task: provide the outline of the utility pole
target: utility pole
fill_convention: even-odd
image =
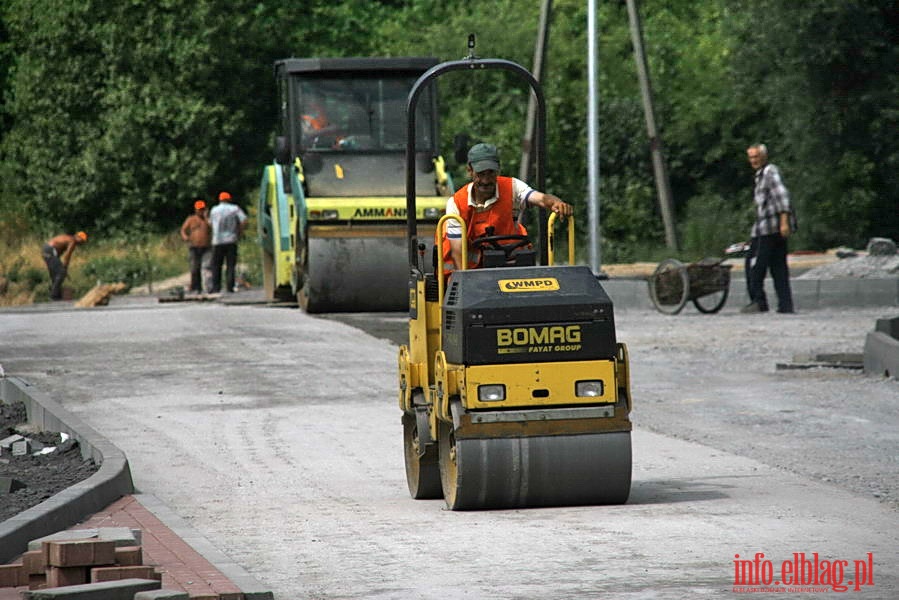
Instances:
[[[676,251],[678,247],[675,229],[672,197],[667,169],[662,150],[662,143],[657,130],[648,68],[643,46],[643,38],[639,15],[636,5],[636,0],[626,0],[629,18],[630,28],[643,104],[647,130],[649,136],[656,187],[665,230],[666,244],[669,249]]]
[[[599,191],[599,154],[598,101],[598,50],[598,37],[596,23],[596,0],[588,0],[588,88],[587,125],[588,146],[587,159],[588,191],[587,195],[588,211],[588,259],[589,265],[594,274],[599,277],[603,276],[601,269]]]
[[[552,7],[552,0],[543,0],[541,7],[540,19],[538,27],[538,33],[535,48],[532,72],[536,80],[542,84],[549,32],[549,24]],[[535,116],[536,108],[536,100],[533,93],[529,93],[525,135],[522,141],[522,154],[518,178],[525,182],[529,180],[536,120]]]

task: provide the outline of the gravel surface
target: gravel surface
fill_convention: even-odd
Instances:
[[[290,309],[203,303],[124,303],[118,297],[107,309],[85,310],[1,311],[0,330],[10,334],[0,353],[5,368],[55,398],[127,454],[137,489],[155,496],[283,600],[530,598],[653,598],[729,597],[734,578],[733,556],[763,552],[778,563],[798,552],[851,561],[874,556],[877,586],[858,597],[899,598],[899,534],[895,528],[899,470],[899,387],[895,381],[844,369],[776,370],[776,364],[811,352],[860,352],[877,318],[895,315],[897,308],[802,310],[794,315],[741,315],[736,303],[711,316],[687,311],[674,317],[619,302],[615,309],[617,333],[630,349],[634,406],[634,481],[627,505],[454,513],[444,510],[442,501],[413,501],[405,488],[401,427],[396,397],[396,344],[407,336],[404,314],[345,315],[342,323]],[[72,349],[60,357],[60,343]]]
[[[0,493],[0,522],[40,503],[66,488],[91,476],[100,467],[91,460],[82,459],[78,443],[72,440],[63,442],[59,433],[49,432],[37,432],[28,427],[25,406],[19,402],[12,405],[0,404],[0,440],[17,433],[50,447],[54,446],[58,449],[50,454],[15,456],[5,449],[0,460],[0,477],[9,477],[22,483],[26,486],[11,493]]]
[[[632,379],[635,390],[635,423],[650,430],[752,458],[760,462],[873,498],[895,510],[899,509],[899,460],[896,409],[899,394],[897,379],[865,375],[861,370],[821,366],[809,368],[777,368],[811,364],[806,357],[822,354],[863,354],[866,333],[873,331],[877,319],[898,316],[896,309],[828,309],[785,315],[773,313],[741,315],[732,307],[713,316],[690,313],[672,317],[651,313],[644,315],[623,312],[616,316],[619,337],[631,348]]]
[[[802,310],[794,315],[741,315],[736,303],[711,316],[688,311],[674,317],[616,303],[617,335],[630,349],[634,398],[634,481],[631,500],[625,506],[447,513],[439,501],[410,501],[405,490],[395,384],[395,347],[408,336],[403,314],[354,314],[313,317],[294,310],[209,304],[159,305],[128,297],[98,311],[73,311],[54,306],[32,313],[0,312],[0,329],[11,333],[3,366],[55,397],[127,453],[138,488],[155,495],[283,599],[417,598],[675,598],[729,595],[733,554],[761,551],[778,560],[799,551],[852,560],[874,553],[878,585],[862,597],[898,597],[896,512],[899,507],[899,384],[850,369],[778,370],[797,355],[862,352],[865,337],[879,318],[897,316],[897,307]],[[861,257],[867,273],[890,273],[882,257]],[[48,365],[61,339],[78,338],[72,352]],[[838,278],[846,258],[818,277]]]
[[[835,262],[813,268],[799,275],[796,279],[813,279],[824,280],[850,278],[894,278],[899,277],[899,254],[895,255],[863,255],[845,258]]]
[[[758,460],[763,463],[876,499],[894,510],[899,510],[899,439],[895,406],[899,399],[899,381],[868,376],[859,369],[824,367],[788,368],[815,363],[807,358],[822,354],[846,354],[862,356],[866,333],[873,331],[877,319],[899,316],[899,310],[887,308],[824,309],[785,315],[773,313],[742,315],[737,306],[727,306],[718,314],[705,315],[690,310],[674,316],[615,305],[617,337],[629,346],[635,402],[632,418],[638,427]],[[405,342],[404,319],[358,313],[327,316],[399,344]],[[881,257],[866,257],[870,272]]]

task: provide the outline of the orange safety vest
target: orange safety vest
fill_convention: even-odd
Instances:
[[[526,229],[514,220],[512,215],[513,195],[513,178],[500,176],[497,179],[497,200],[487,209],[479,211],[468,203],[468,185],[464,186],[455,192],[453,197],[460,216],[466,224],[467,235],[469,244],[474,240],[487,235],[486,231],[488,227],[494,227],[494,236],[515,235],[527,235]],[[452,260],[450,244],[444,230],[443,245],[443,262],[445,275],[452,271],[454,264]],[[469,264],[468,268],[476,268],[480,261],[480,252],[473,252],[469,247],[468,260]]]

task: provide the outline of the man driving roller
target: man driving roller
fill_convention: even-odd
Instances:
[[[535,190],[519,179],[499,175],[500,162],[496,146],[486,143],[478,143],[468,150],[466,171],[472,182],[458,189],[448,200],[446,213],[459,215],[466,224],[469,245],[475,240],[487,235],[500,236],[526,235],[526,231],[513,219],[513,203],[517,203],[520,211],[532,205],[553,211],[563,217],[570,216],[573,212],[572,207],[554,195]],[[447,221],[443,247],[444,271],[455,269],[461,264],[462,254],[461,228],[456,220]],[[469,268],[477,268],[479,260],[478,253],[469,247]],[[492,232],[488,234],[488,228],[492,228]]]

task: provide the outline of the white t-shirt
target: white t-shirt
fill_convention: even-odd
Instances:
[[[212,228],[212,245],[217,245],[237,243],[239,238],[239,224],[244,223],[247,217],[243,210],[238,206],[234,204],[226,202],[220,202],[210,211],[210,221]]]

